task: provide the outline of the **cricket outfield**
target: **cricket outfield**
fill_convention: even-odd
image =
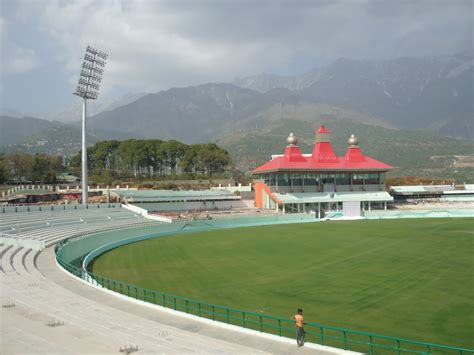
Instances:
[[[474,219],[419,219],[325,222],[237,228],[184,234],[126,245],[103,254],[92,263],[92,271],[101,276],[156,290],[224,306],[278,316],[291,317],[299,306],[305,310],[305,321],[417,340],[472,348],[474,328]]]

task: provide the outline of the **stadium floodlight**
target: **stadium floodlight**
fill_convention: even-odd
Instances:
[[[93,100],[97,99],[101,81],[108,55],[104,52],[98,50],[89,46],[87,46],[77,88],[74,94],[82,98],[83,100],[82,127],[82,204],[88,204],[88,184],[87,161],[86,129],[87,109],[87,100],[89,99]]]

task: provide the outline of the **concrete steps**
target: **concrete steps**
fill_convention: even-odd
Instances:
[[[163,353],[179,354],[186,353],[253,354],[273,353],[278,354],[289,354],[298,350],[298,354],[317,353],[323,354],[340,352],[316,350],[310,347],[297,349],[295,344],[278,341],[240,331],[229,330],[220,323],[198,321],[175,312],[148,305],[137,304],[86,285],[81,280],[72,277],[57,266],[55,261],[54,248],[50,247],[42,251],[38,251],[23,247],[1,244],[0,249],[0,298],[2,305],[0,311],[2,340],[0,344],[0,353],[35,353],[66,354],[99,353],[103,354],[118,353],[120,348],[138,345],[140,353],[150,354]],[[53,229],[55,238],[48,239],[52,243],[77,233],[77,229]],[[100,229],[100,224],[87,230]],[[122,224],[116,223],[115,229]]]

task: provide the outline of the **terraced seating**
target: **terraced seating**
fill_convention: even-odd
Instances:
[[[284,339],[274,340],[221,328],[205,322],[197,321],[175,314],[170,318],[169,310],[152,309],[126,301],[85,285],[60,270],[55,264],[54,247],[39,251],[23,246],[9,245],[0,241],[0,300],[3,305],[0,309],[1,331],[0,353],[117,353],[127,346],[138,345],[141,353],[259,353],[288,354],[295,347],[292,340],[286,343]],[[40,212],[0,214],[0,227],[12,238],[44,240],[47,247],[62,239],[85,233],[155,224],[159,226],[160,222],[147,220],[127,210],[104,209],[91,211],[75,211],[46,213]],[[299,354],[314,353],[314,349],[300,349]],[[18,234],[10,228],[20,225]],[[338,353],[338,351],[322,351],[318,353]]]
[[[22,227],[34,226],[48,223],[56,223],[60,222],[62,223],[71,221],[73,222],[81,220],[79,219],[87,220],[102,219],[107,216],[116,217],[130,216],[129,211],[121,208],[102,208],[100,209],[62,210],[56,211],[44,211],[8,213],[0,214],[0,231],[11,226],[15,227],[19,222]]]
[[[25,212],[16,212],[0,214],[0,233],[3,238],[12,238],[9,241],[17,243],[21,245],[21,241],[39,241],[44,242],[45,247],[52,245],[61,240],[81,234],[97,231],[101,231],[134,225],[153,224],[159,224],[159,222],[149,220],[138,214],[123,208],[117,207],[113,208],[98,208],[45,211]]]

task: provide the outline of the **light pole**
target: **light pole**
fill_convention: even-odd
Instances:
[[[105,64],[108,56],[105,52],[99,51],[94,48],[87,46],[77,88],[74,94],[82,98],[83,100],[82,127],[82,204],[88,204],[88,185],[87,162],[86,128],[87,129],[86,121],[87,117],[87,100],[90,99],[94,100],[97,99]]]

